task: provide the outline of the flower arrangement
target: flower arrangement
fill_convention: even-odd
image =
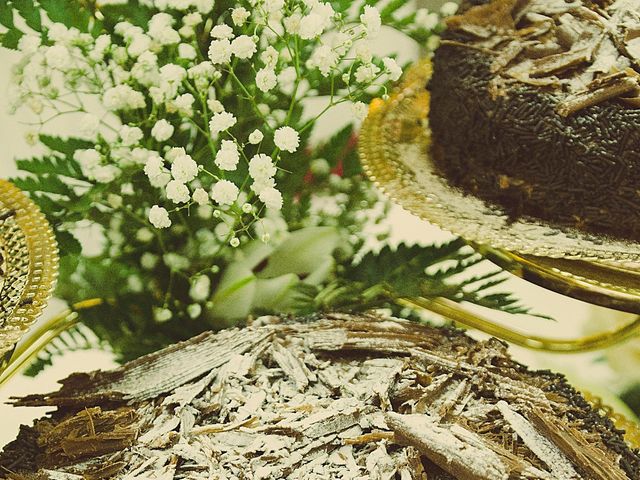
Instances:
[[[441,15],[452,15],[457,7],[449,1],[440,14],[399,1],[301,0],[108,0],[88,4],[75,0],[10,1],[0,8],[3,45],[23,53],[15,68],[15,108],[29,108],[38,121],[30,140],[45,147],[44,156],[16,161],[25,174],[14,182],[33,197],[55,227],[61,250],[62,266],[58,295],[72,304],[98,295],[106,300],[101,307],[81,313],[86,324],[125,360],[211,328],[222,328],[259,312],[311,312],[323,308],[359,309],[388,306],[401,295],[440,295],[515,312],[524,311],[507,295],[483,295],[484,290],[496,285],[496,272],[453,287],[447,280],[481,259],[458,241],[435,247],[404,247],[367,253],[362,249],[373,238],[384,241],[387,232],[378,225],[389,207],[363,177],[356,155],[356,128],[366,116],[371,99],[386,96],[389,84],[401,78],[402,68],[393,56],[375,56],[372,42],[384,28],[392,28],[431,50],[437,44]],[[321,118],[340,108],[352,116],[344,126],[319,139],[312,136]],[[47,129],[50,122],[67,115],[78,125],[73,139],[54,136]],[[97,252],[88,253],[81,240],[86,229],[99,230],[102,240]],[[428,275],[424,269],[443,265]]]

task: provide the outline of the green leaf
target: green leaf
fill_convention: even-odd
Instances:
[[[43,192],[63,195],[69,197],[73,197],[74,195],[70,187],[55,175],[42,175],[38,177],[33,177],[17,178],[12,180],[17,187],[27,192]]]
[[[68,158],[72,157],[76,150],[93,148],[95,146],[94,142],[84,140],[75,138],[65,138],[42,134],[38,136],[42,143],[52,150],[58,152],[65,154]]]
[[[25,21],[28,26],[34,30],[40,32],[42,27],[41,18],[39,7],[36,6],[33,0],[12,0],[12,5],[19,13]]]
[[[51,21],[61,23],[68,27],[76,27],[82,32],[87,32],[91,18],[89,11],[81,2],[74,0],[39,0],[40,6],[44,10]]]
[[[24,34],[20,31],[16,29],[9,29],[6,33],[0,34],[1,43],[5,48],[12,49],[17,49],[18,44],[20,40]]]
[[[76,239],[74,235],[67,231],[57,230],[56,233],[56,238],[60,251],[60,255],[65,255],[76,256],[81,254],[82,248],[80,242]]]
[[[14,28],[13,15],[13,8],[9,4],[8,0],[0,0],[0,24],[10,29]]]
[[[73,160],[50,156],[51,157],[24,159],[16,160],[16,165],[20,170],[38,175],[43,175],[52,174],[66,176],[76,178],[81,176],[81,171],[77,163]]]

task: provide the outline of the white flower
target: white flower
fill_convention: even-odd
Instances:
[[[194,27],[200,24],[203,20],[202,15],[201,16],[198,12],[194,12],[186,15],[182,18],[183,24],[192,27]]]
[[[425,8],[421,8],[417,10],[415,17],[415,24],[420,27],[424,28],[427,30],[433,30],[437,26],[439,22],[439,18],[437,13],[431,12]]]
[[[136,231],[136,240],[137,240],[143,243],[149,243],[152,239],[153,241],[154,236],[153,232],[149,229],[145,227],[141,228]]]
[[[178,32],[172,28],[174,21],[173,17],[166,13],[158,13],[153,16],[149,22],[148,35],[161,45],[172,45],[180,42],[180,36]]]
[[[262,132],[260,130],[256,129],[250,134],[248,138],[249,142],[250,143],[254,145],[258,144],[263,140],[264,136]]]
[[[152,51],[146,51],[139,56],[135,64],[131,70],[131,76],[141,84],[147,86],[151,86],[159,84],[160,79],[160,75],[157,63],[157,57]]]
[[[279,55],[278,51],[272,46],[270,45],[261,53],[260,58],[267,68],[274,69],[278,63]]]
[[[354,117],[358,122],[363,121],[366,117],[368,113],[368,105],[363,102],[356,102],[351,105],[352,112]]]
[[[236,170],[240,156],[237,145],[233,141],[227,140],[222,140],[221,149],[217,153],[214,162],[221,170],[233,171]]]
[[[170,63],[161,67],[160,70],[161,79],[166,82],[175,83],[179,83],[183,81],[187,74],[185,69],[179,65]]]
[[[30,34],[22,36],[18,42],[17,46],[19,51],[20,51],[24,54],[31,54],[36,52],[38,48],[41,44],[41,40],[39,36]]]
[[[189,190],[187,186],[181,182],[175,180],[171,180],[166,186],[166,192],[167,198],[175,203],[187,203],[191,198]]]
[[[188,269],[190,264],[190,260],[186,257],[182,255],[173,252],[169,252],[164,254],[162,258],[166,266],[173,270],[183,270]]]
[[[229,26],[225,24],[221,24],[213,27],[210,33],[210,36],[215,39],[230,39],[234,37],[233,29]]]
[[[138,144],[143,137],[143,133],[141,129],[137,127],[132,127],[124,125],[119,129],[119,134],[121,141],[124,146],[132,146]]]
[[[274,142],[277,147],[284,151],[292,153],[297,151],[300,142],[298,131],[288,126],[277,128],[274,134]]]
[[[375,64],[368,64],[359,66],[355,73],[355,78],[358,83],[369,83],[375,79],[380,70]]]
[[[187,308],[187,313],[191,319],[195,319],[199,317],[201,315],[202,311],[202,306],[197,303],[193,303],[195,304],[190,304]]]
[[[236,117],[232,114],[228,112],[224,112],[215,113],[212,117],[209,123],[209,127],[211,132],[214,136],[218,134],[223,131],[226,131],[237,123]]]
[[[202,188],[196,188],[192,195],[192,200],[199,205],[204,205],[208,204],[209,197],[206,191]]]
[[[373,56],[370,46],[369,42],[362,40],[355,43],[355,53],[356,59],[365,64],[371,63]]]
[[[273,69],[267,68],[263,68],[258,71],[256,75],[256,84],[257,88],[263,92],[267,92],[275,87],[277,83],[277,78],[275,73]]]
[[[110,110],[125,110],[136,109],[145,107],[145,101],[142,93],[133,89],[132,87],[123,84],[112,87],[106,90],[103,96],[103,101],[106,108]]]
[[[98,62],[102,61],[107,50],[111,45],[111,37],[107,34],[103,34],[96,39],[92,48],[88,55],[91,60]]]
[[[121,173],[120,169],[114,165],[102,165],[95,168],[92,173],[95,180],[99,183],[109,183],[116,179]]]
[[[329,3],[314,2],[310,13],[304,16],[300,21],[298,34],[303,39],[310,39],[318,37],[328,28],[331,26],[332,20],[335,15],[335,12]]]
[[[86,149],[84,150],[76,150],[73,155],[73,159],[78,163],[82,171],[84,176],[88,178],[93,178],[93,170],[101,164],[101,155],[97,150],[93,149]]]
[[[167,103],[167,110],[170,112],[177,112],[184,116],[189,117],[193,115],[193,104],[195,100],[192,94],[186,93],[176,97],[176,98]]]
[[[220,205],[229,205],[233,204],[236,200],[238,196],[239,192],[238,187],[233,183],[227,180],[221,180],[215,183],[211,189],[210,195],[213,200]]]
[[[435,51],[438,47],[440,43],[440,36],[438,35],[432,35],[428,38],[426,46],[429,51]]]
[[[214,65],[221,64],[229,63],[231,56],[232,52],[231,48],[231,44],[228,39],[223,39],[219,40],[215,40],[211,42],[208,52],[208,56],[211,61]]]
[[[160,308],[154,307],[153,312],[155,322],[162,323],[169,321],[172,318],[173,314],[171,310],[167,308]]]
[[[140,263],[142,267],[147,270],[151,270],[155,268],[158,262],[158,256],[149,252],[144,252],[140,259]],[[171,223],[169,219],[169,224],[165,227],[159,227],[162,228],[167,228]],[[162,208],[157,206],[156,206],[158,208]],[[152,209],[153,211],[153,206]]]
[[[184,43],[181,43],[178,47],[178,57],[181,58],[191,60],[196,58],[197,54],[196,50],[195,49],[192,45]]]
[[[197,176],[199,170],[196,162],[192,158],[192,157],[186,154],[183,154],[176,157],[173,162],[171,168],[171,174],[176,181],[183,183],[189,182]]]
[[[127,48],[128,55],[133,58],[137,58],[143,53],[149,50],[152,41],[149,36],[141,33],[134,35]]]
[[[377,8],[369,5],[366,5],[364,9],[364,13],[360,15],[360,19],[362,23],[369,38],[373,38],[379,34],[381,27],[381,19],[380,14]]]
[[[384,57],[383,61],[385,68],[389,74],[389,78],[393,81],[399,80],[402,75],[402,69],[398,66],[397,62],[393,59],[389,57]]]
[[[263,154],[257,154],[250,159],[249,166],[249,174],[253,179],[257,181],[270,178],[275,175],[277,170],[270,156]]]
[[[259,179],[255,179],[250,188],[254,192],[259,195],[263,190],[267,188],[271,188],[275,187],[275,180],[272,178],[263,178]]]
[[[250,16],[250,12],[243,7],[237,7],[232,10],[231,15],[232,20],[235,26],[242,26]]]
[[[287,32],[293,35],[299,34],[300,28],[300,24],[302,17],[300,13],[296,11],[288,17],[285,17],[282,22]]]
[[[443,16],[451,16],[455,14],[458,10],[459,6],[456,2],[452,2],[450,1],[443,4],[440,11]]]
[[[164,166],[164,160],[160,157],[156,155],[153,155],[148,158],[144,168],[144,172],[147,176],[152,186],[158,188],[162,188],[171,180],[171,176],[168,170]]]
[[[71,57],[68,50],[65,46],[61,45],[55,45],[46,49],[45,55],[45,59],[47,63],[50,67],[58,69],[63,70],[67,69],[70,65],[71,61]]]
[[[168,162],[172,163],[180,156],[186,155],[186,150],[182,147],[171,147],[165,154],[165,158]]]
[[[263,188],[259,195],[260,200],[264,203],[267,208],[275,210],[281,210],[283,205],[283,200],[281,192],[276,189],[272,187]]]
[[[151,131],[151,134],[155,140],[159,142],[163,142],[169,139],[173,135],[174,131],[174,127],[168,121],[164,119],[159,119],[154,125]]]
[[[88,113],[83,115],[79,122],[79,130],[80,134],[84,137],[93,139],[97,135],[100,125],[100,119],[96,116]]]
[[[246,35],[241,35],[234,39],[231,45],[231,51],[237,58],[242,59],[247,59],[252,57],[255,53],[257,49],[256,45],[252,38]]]
[[[230,239],[229,243],[231,247],[236,248],[240,245],[240,240],[236,237],[234,237]]]
[[[189,292],[190,297],[196,302],[201,301],[207,300],[210,294],[211,280],[207,275],[199,275],[192,283]]]
[[[327,77],[332,69],[336,66],[339,58],[337,53],[328,45],[319,45],[313,52],[307,63],[308,68],[312,68],[317,67],[323,76]]]

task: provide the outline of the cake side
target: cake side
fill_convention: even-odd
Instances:
[[[463,480],[531,479],[548,480],[626,480],[640,478],[640,455],[627,446],[620,432],[557,374],[530,371],[510,358],[505,345],[495,339],[478,343],[459,331],[427,327],[400,320],[371,316],[334,314],[307,320],[265,317],[249,328],[200,336],[108,372],[70,377],[58,392],[19,399],[17,404],[58,406],[55,413],[22,430],[20,437],[0,454],[0,466],[17,473],[10,478],[131,478],[135,476],[170,478],[248,478],[273,479],[381,478]],[[204,371],[185,360],[190,356],[212,367]],[[171,380],[158,384],[156,371]]]
[[[474,7],[452,21],[434,58],[434,72],[428,88],[431,92],[430,123],[434,144],[432,154],[438,168],[454,185],[491,203],[501,206],[511,217],[532,216],[564,226],[640,240],[640,109],[634,107],[631,97],[636,93],[635,65],[622,54],[614,59],[620,66],[629,65],[623,74],[596,72],[593,65],[601,69],[614,67],[598,60],[601,44],[593,48],[593,62],[576,62],[563,54],[546,52],[544,56],[531,58],[543,54],[541,45],[568,53],[573,52],[554,41],[559,33],[551,29],[548,22],[568,22],[571,11],[553,15],[534,14],[524,17],[513,10],[515,2],[493,1],[490,5],[507,5],[507,20],[496,15],[480,30],[462,20],[473,11],[487,6]],[[526,42],[509,47],[512,35],[532,35],[549,30]],[[633,90],[620,90],[619,82],[633,86]],[[551,63],[543,75],[534,74],[546,64]],[[535,2],[518,2],[520,10],[525,5]],[[580,5],[582,14],[586,8],[581,2],[571,2]],[[513,26],[503,26],[510,18]],[[557,2],[548,2],[547,9]]]

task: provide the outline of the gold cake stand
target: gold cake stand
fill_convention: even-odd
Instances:
[[[20,190],[7,181],[0,179],[0,374],[8,364],[14,352],[16,345],[42,312],[53,292],[58,272],[58,249],[55,237],[45,217],[33,202],[26,197]]]
[[[388,100],[374,100],[362,128],[359,143],[361,161],[368,176],[386,195],[410,212],[467,240],[479,253],[519,277],[556,292],[593,304],[640,315],[640,244],[555,226],[528,217],[513,221],[499,208],[452,187],[437,173],[429,155],[430,138],[428,126],[429,95],[425,87],[431,72],[431,63],[424,59],[413,66]],[[519,345],[535,349],[559,352],[573,352],[593,350],[610,346],[640,334],[640,317],[623,328],[588,337],[567,340],[525,335],[506,329],[458,304],[444,299],[411,298],[403,300],[404,304],[427,309],[449,318],[464,326],[477,329]]]

